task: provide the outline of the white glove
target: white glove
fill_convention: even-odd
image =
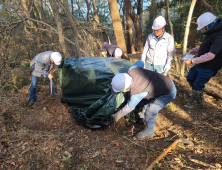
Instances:
[[[115,121],[115,122],[119,122],[118,121],[122,116],[119,115],[119,112],[116,113],[111,115]]]
[[[170,64],[166,64],[164,68],[164,72],[162,72],[166,74],[169,70],[170,70],[171,66]]]
[[[134,107],[135,108],[130,108],[127,103],[124,107],[125,108],[123,108],[118,112],[112,115],[111,116],[115,119],[115,123],[116,122],[122,117],[129,113],[136,108]]]

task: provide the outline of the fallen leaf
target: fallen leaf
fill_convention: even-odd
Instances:
[[[102,149],[102,153],[106,153],[107,150],[106,149]]]
[[[22,155],[26,152],[28,151],[26,150],[25,150],[21,152],[21,156]]]
[[[125,162],[121,160],[118,160],[115,162],[120,163]]]
[[[66,155],[70,156],[71,154],[67,151],[65,151],[65,155]]]
[[[18,144],[17,143],[17,147],[20,147],[21,146],[23,142],[22,142]]]

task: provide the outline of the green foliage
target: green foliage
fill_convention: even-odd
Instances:
[[[69,167],[72,167],[70,166],[74,163],[70,161],[70,158],[73,156],[71,155],[67,156],[69,157],[65,157],[63,154],[63,160],[66,161],[66,162]]]
[[[64,168],[64,164],[61,163],[59,167],[60,170],[62,170]]]
[[[120,135],[121,137],[121,130],[120,132],[117,128],[116,131],[119,137]]]
[[[16,58],[12,64],[11,62],[9,66],[12,68],[15,68],[20,66],[21,65],[21,61],[20,61],[17,59]]]
[[[148,153],[148,157],[151,158],[152,156],[152,155],[149,151]]]
[[[162,164],[157,161],[156,162],[157,166],[160,168]]]
[[[32,167],[34,170],[36,167],[36,163],[34,161]]]
[[[14,83],[11,82],[9,83],[5,86],[4,87],[4,91],[9,91],[13,89],[14,88],[12,84]]]
[[[16,84],[14,85],[16,85],[18,89],[20,89],[24,86],[28,85],[30,82],[28,78],[24,76],[20,76],[22,77],[17,77],[16,80]]]
[[[173,110],[174,107],[172,105],[168,104],[166,107],[167,109],[172,110]]]
[[[79,170],[87,170],[88,168],[88,167],[84,165],[84,167]]]

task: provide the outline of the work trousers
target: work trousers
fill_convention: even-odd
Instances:
[[[31,75],[31,84],[29,94],[29,100],[31,101],[35,101],[36,99],[36,90],[37,86],[38,76],[36,76],[32,74]],[[52,78],[52,94],[56,93],[55,92],[54,78],[53,80]],[[48,77],[46,77],[48,81],[49,89],[50,92],[50,81]]]
[[[173,87],[172,85],[172,89],[170,93],[166,95],[163,95],[151,100],[144,101],[145,105],[144,106],[144,111],[143,109],[145,119],[147,126],[152,125],[154,125],[156,122],[158,112],[162,109],[169,103],[173,100],[175,99],[177,91],[175,86],[172,80],[171,80]]]
[[[164,70],[165,65],[154,65],[148,62],[146,62],[145,69],[152,71],[154,71],[161,74],[165,71]],[[165,74],[166,76],[166,73]]]
[[[194,90],[202,90],[205,86],[205,85],[210,79],[212,77],[216,75],[218,71],[211,70],[198,67],[199,66],[195,65],[189,70],[189,72],[186,78],[188,83],[191,85]]]

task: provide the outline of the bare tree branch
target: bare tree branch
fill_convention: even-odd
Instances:
[[[208,10],[215,15],[215,12],[212,6],[207,3],[206,0],[202,0],[203,3]]]
[[[44,22],[40,21],[27,17],[24,19],[26,19],[36,22],[40,23],[47,26],[53,30],[54,31],[47,30],[49,29],[36,28],[27,26],[28,28],[35,29],[39,29],[45,31],[47,31],[53,33],[58,34],[57,30],[48,24]],[[75,46],[75,43],[67,38],[65,37],[64,37],[66,41],[67,41],[73,45]],[[80,52],[81,51],[88,56],[89,56],[85,51],[80,48]]]

